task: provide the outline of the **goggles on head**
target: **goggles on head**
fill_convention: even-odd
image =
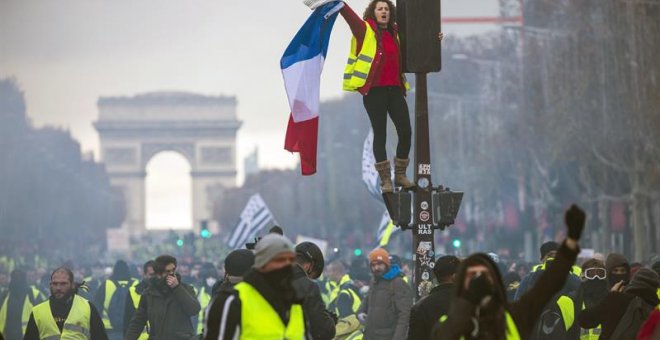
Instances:
[[[606,277],[606,270],[603,268],[589,268],[584,271],[584,277],[589,280],[599,279],[604,280]]]

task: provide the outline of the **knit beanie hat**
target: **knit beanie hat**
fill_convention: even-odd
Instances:
[[[295,255],[295,249],[293,244],[290,240],[283,236],[275,233],[269,233],[258,241],[255,247],[254,254],[255,254],[254,267],[256,268],[260,268],[267,264],[271,260],[278,255],[285,252],[289,252]]]
[[[556,251],[559,249],[559,245],[557,243],[553,241],[548,241],[550,242],[546,242],[541,245],[540,250],[541,259],[543,259],[548,253],[552,251]]]
[[[616,253],[612,253],[607,256],[605,263],[605,266],[608,274],[611,273],[614,268],[622,266],[626,267],[626,268],[629,273],[630,266],[627,259],[621,254]]]
[[[385,249],[381,248],[377,248],[370,252],[368,256],[369,260],[369,264],[375,261],[380,261],[384,263],[389,267],[391,263],[390,261],[389,254]]]
[[[640,268],[632,278],[630,284],[625,287],[623,291],[631,293],[651,301],[650,302],[657,305],[657,291],[659,284],[659,276],[655,271],[647,268]]]
[[[255,261],[255,257],[251,250],[245,249],[238,249],[233,251],[226,257],[224,262],[225,268],[225,274],[232,276],[243,276],[253,265]]]
[[[654,271],[650,269],[646,268],[640,268],[634,276],[633,276],[628,288],[638,287],[641,288],[643,287],[647,289],[651,290],[655,292],[658,288],[659,282],[658,283],[659,278],[658,274]]]

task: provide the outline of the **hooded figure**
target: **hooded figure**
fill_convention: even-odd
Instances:
[[[555,259],[543,272],[534,286],[516,302],[508,303],[502,277],[495,262],[487,254],[475,253],[462,262],[457,272],[455,297],[448,315],[440,318],[434,326],[431,335],[433,339],[501,339],[512,338],[529,339],[534,326],[545,306],[562,287],[577,257],[579,250],[578,242],[585,223],[586,214],[575,205],[566,212],[565,219],[568,229],[567,238],[558,249]]]
[[[605,266],[607,271],[607,279],[609,288],[612,288],[617,282],[623,281],[625,285],[629,282],[630,278],[630,265],[627,259],[621,254],[616,253],[612,253],[607,256],[607,258],[605,262]]]
[[[0,333],[4,334],[9,339],[19,339],[23,337],[24,330],[22,325],[27,324],[32,307],[40,302],[35,300],[39,296],[33,296],[32,291],[27,282],[25,270],[15,269],[11,273],[8,291],[4,297],[0,301]]]
[[[645,320],[653,308],[659,304],[659,300],[656,294],[659,283],[659,278],[656,272],[647,268],[640,268],[629,284],[625,286],[619,283],[614,286],[612,291],[596,306],[582,311],[578,319],[580,326],[584,328],[593,328],[600,324],[602,328],[600,339],[609,339],[613,334],[617,326],[621,320],[630,304],[637,298],[641,299],[642,303],[646,305],[647,314],[640,317]]]

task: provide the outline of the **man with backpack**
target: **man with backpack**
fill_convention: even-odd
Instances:
[[[627,286],[622,279],[614,285],[608,295],[597,306],[583,310],[578,319],[581,328],[592,328],[602,324],[601,340],[609,339],[613,340],[622,339],[635,339],[642,325],[652,311],[660,302],[656,294],[659,284],[659,276],[655,271],[645,268],[640,268]]]
[[[129,268],[126,262],[122,260],[117,260],[113,269],[112,275],[100,285],[94,296],[93,303],[97,309],[102,318],[109,340],[121,340],[123,336],[125,304],[129,295],[130,287],[137,283],[131,276]]]

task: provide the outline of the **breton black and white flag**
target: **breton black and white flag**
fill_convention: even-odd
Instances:
[[[267,206],[260,194],[254,194],[249,200],[240,216],[240,218],[228,242],[229,247],[233,249],[241,248],[250,240],[254,239],[258,233],[261,230],[270,223],[275,221],[274,217]]]

